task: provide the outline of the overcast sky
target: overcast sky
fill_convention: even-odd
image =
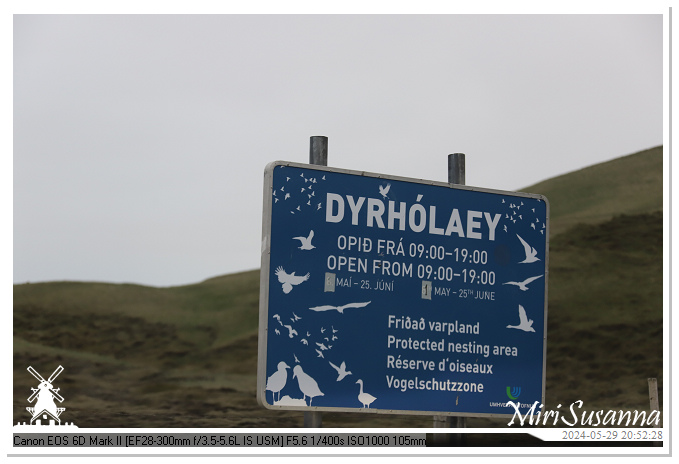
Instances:
[[[274,159],[308,163],[310,135],[329,136],[329,166],[446,182],[447,154],[460,151],[467,155],[467,185],[515,191],[548,178],[663,143],[663,15],[395,16],[283,15],[136,16],[120,15],[19,15],[14,17],[13,282],[60,280],[127,282],[159,286],[190,284],[222,274],[260,267],[263,170]]]

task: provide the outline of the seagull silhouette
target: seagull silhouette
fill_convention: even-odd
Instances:
[[[311,250],[315,248],[315,246],[311,244],[311,241],[314,235],[314,231],[312,229],[307,237],[303,237],[301,236],[297,237],[293,237],[293,239],[298,240],[301,242],[301,247],[300,245],[299,249],[304,250]]]
[[[318,356],[316,357],[324,358],[324,356],[322,352],[317,349],[315,350],[318,354]]]
[[[344,361],[343,361],[339,367],[334,364],[331,362],[328,363],[338,372],[338,376],[337,381],[341,381],[342,379],[348,375],[352,375],[352,372],[346,370],[346,365]]]
[[[388,183],[385,187],[381,186],[379,186],[379,192],[383,197],[385,200],[387,197],[388,193],[390,189],[390,184]]]
[[[519,313],[520,323],[516,326],[508,325],[507,328],[511,328],[518,329],[528,332],[536,332],[532,327],[533,319],[528,319],[525,310],[523,306],[519,305]]]
[[[532,247],[517,234],[516,234],[519,239],[523,245],[526,256],[526,258],[519,263],[529,263],[541,260],[537,256],[537,252],[535,248]]]
[[[370,301],[362,303],[351,303],[341,306],[323,305],[309,308],[310,310],[319,312],[321,311],[336,310],[342,314],[345,309],[354,308],[361,308],[367,306],[370,302]]]
[[[312,398],[318,396],[325,396],[320,390],[316,381],[302,370],[302,368],[300,365],[296,365],[293,369],[293,378],[297,378],[299,387],[304,396],[304,401],[308,395],[310,398],[309,406],[311,406]]]
[[[516,282],[512,281],[504,283],[502,284],[504,285],[511,284],[509,285],[514,285],[518,286],[520,290],[524,291],[528,291],[527,285],[533,281],[543,276],[544,275],[538,275],[540,276],[531,277],[521,282]]]
[[[294,317],[294,321],[298,321],[298,320],[302,319],[302,318],[298,316],[293,312],[294,313],[292,313]]]
[[[298,285],[303,282],[309,279],[310,275],[309,273],[303,276],[296,276],[294,272],[290,274],[286,273],[284,269],[280,266],[276,269],[275,273],[278,278],[278,281],[282,284],[282,288],[285,294],[290,293],[294,285]]]
[[[316,342],[317,346],[319,346],[319,347],[323,352],[323,350],[327,350],[328,348],[322,343],[320,343]]]
[[[274,398],[275,403],[275,393],[279,393],[279,401],[280,399],[280,392],[284,387],[287,381],[287,370],[289,367],[284,361],[279,362],[277,367],[277,371],[274,373],[267,379],[266,390],[272,391]]]

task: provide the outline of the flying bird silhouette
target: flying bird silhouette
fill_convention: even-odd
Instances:
[[[310,275],[309,273],[303,276],[296,276],[294,272],[290,274],[286,273],[284,269],[280,266],[276,269],[275,273],[278,278],[278,280],[282,285],[283,292],[287,294],[293,289],[293,285],[298,285],[305,281],[309,279]]]
[[[289,337],[292,338],[296,335],[298,334],[296,330],[289,325],[285,325],[283,326],[289,330]]]
[[[328,363],[338,372],[338,376],[337,381],[341,381],[345,376],[352,375],[352,372],[346,370],[346,365],[344,361],[343,361],[339,367],[334,364],[331,362]]]
[[[504,283],[502,284],[505,285],[514,285],[518,286],[520,290],[524,291],[528,291],[527,285],[533,281],[543,276],[544,275],[538,275],[540,276],[531,277],[521,282],[516,282],[512,281]]]
[[[316,343],[322,351],[329,349],[322,343],[320,343],[316,342]]]
[[[322,352],[317,349],[314,350],[318,353],[318,356],[316,357],[324,358],[324,356]]]
[[[370,302],[370,301],[362,303],[351,303],[341,306],[325,305],[313,307],[308,308],[311,310],[319,312],[321,311],[336,310],[342,314],[345,309],[354,308],[361,308],[367,306]]]
[[[525,310],[523,306],[519,305],[519,313],[520,323],[516,326],[508,325],[507,328],[511,328],[518,329],[528,332],[536,332],[532,327],[533,319],[528,319]]]
[[[314,244],[313,246],[311,242],[311,241],[314,235],[314,231],[312,229],[307,237],[300,236],[298,237],[293,237],[293,239],[298,240],[300,241],[301,245],[298,249],[305,250],[311,250],[315,248]]]
[[[541,260],[537,256],[537,252],[535,248],[530,246],[530,245],[517,234],[516,234],[519,239],[523,245],[526,256],[524,260],[518,263],[530,263]]]
[[[388,183],[385,187],[381,186],[379,186],[379,192],[383,197],[385,200],[387,197],[388,193],[390,189],[390,184]]]

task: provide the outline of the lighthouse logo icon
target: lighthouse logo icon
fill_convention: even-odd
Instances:
[[[59,392],[61,388],[54,388],[53,382],[61,373],[65,369],[60,364],[46,381],[32,366],[27,367],[28,372],[36,378],[40,382],[37,388],[30,388],[33,392],[28,399],[29,404],[35,402],[34,406],[25,408],[31,415],[30,425],[25,423],[15,425],[18,426],[62,426],[77,427],[72,423],[61,424],[60,415],[65,411],[65,407],[58,407],[55,400],[62,404],[64,399]]]

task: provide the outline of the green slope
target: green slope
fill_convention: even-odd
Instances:
[[[25,408],[35,380],[25,369],[30,365],[47,376],[60,364],[66,368],[59,378],[67,409],[65,416],[81,427],[301,427],[303,413],[284,413],[260,409],[255,400],[259,282],[258,270],[213,278],[194,285],[165,288],[81,282],[58,282],[14,285],[14,380],[13,413],[15,422],[29,420]],[[648,409],[647,377],[658,377],[662,389],[662,146],[542,182],[524,190],[544,194],[550,199],[551,219],[546,407],[550,409],[582,399],[588,408]],[[431,417],[352,414],[323,414],[325,427],[432,427]],[[469,427],[504,426],[507,421],[469,418]]]
[[[662,190],[663,174],[663,150],[660,146],[562,175],[522,189],[526,192],[544,194],[550,202],[550,221],[551,235],[554,236],[579,223],[596,223],[611,219],[614,215],[644,213],[662,210],[663,206]]]

